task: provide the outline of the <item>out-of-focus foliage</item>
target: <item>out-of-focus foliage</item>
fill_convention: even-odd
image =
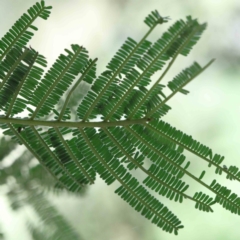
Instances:
[[[17,144],[11,141],[6,140],[6,138],[2,137],[4,138],[0,138],[0,163],[4,158],[6,156],[15,149],[16,145]]]
[[[69,224],[50,203],[47,199],[47,193],[50,191],[56,194],[60,194],[58,190],[54,189],[54,181],[50,175],[44,170],[42,166],[35,162],[30,153],[26,151],[13,162],[11,166],[5,167],[2,168],[0,174],[0,185],[3,185],[8,188],[6,193],[9,199],[12,209],[15,211],[19,210],[27,206],[30,206],[39,219],[37,221],[37,225],[30,222],[27,223],[28,228],[33,240],[44,239],[48,240],[63,239],[61,240],[69,239],[80,240],[82,239]]]

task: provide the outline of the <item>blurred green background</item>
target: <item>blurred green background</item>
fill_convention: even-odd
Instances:
[[[65,48],[69,48],[70,44],[75,43],[86,47],[92,58],[98,57],[98,73],[102,72],[106,64],[128,36],[138,41],[145,33],[148,27],[142,22],[150,11],[157,9],[162,16],[170,16],[172,20],[168,23],[157,27],[151,39],[158,39],[168,27],[177,20],[190,15],[194,18],[198,18],[199,22],[208,22],[208,27],[201,39],[187,58],[179,57],[171,71],[166,77],[165,81],[169,80],[181,70],[189,65],[194,61],[198,61],[203,67],[211,58],[216,58],[215,63],[185,88],[191,92],[187,96],[179,94],[169,103],[172,109],[164,119],[179,129],[212,148],[214,153],[218,153],[225,156],[225,165],[235,165],[240,166],[240,137],[240,78],[240,2],[236,0],[221,1],[213,0],[192,1],[188,0],[135,0],[46,0],[46,5],[54,6],[50,17],[47,21],[39,20],[34,24],[40,29],[29,44],[47,58],[50,65]],[[186,200],[183,204],[177,204],[160,197],[160,201],[167,205],[182,221],[185,227],[177,237],[164,232],[153,225],[113,193],[117,185],[107,186],[100,180],[81,197],[71,196],[64,194],[58,196],[48,193],[47,198],[59,211],[85,240],[166,240],[178,239],[233,240],[240,239],[239,227],[240,223],[240,217],[229,212],[215,204],[213,213],[205,213],[194,209],[194,205]],[[9,200],[5,196],[6,186],[2,185],[0,189],[0,229],[4,233],[7,240],[32,240],[25,224],[25,220],[34,219],[32,212],[26,207],[14,212],[10,207]],[[5,34],[17,19],[36,1],[10,0],[0,0],[1,37]],[[214,174],[213,170],[207,168],[207,163],[187,153],[187,155],[192,164],[191,170],[198,176],[203,169],[209,170],[205,179],[209,184],[213,178],[219,179],[220,183],[232,189],[240,196],[239,184],[226,180],[224,175],[220,177]],[[4,157],[1,167],[10,165],[24,151],[24,147],[16,147],[15,151]],[[190,194],[202,189],[196,184],[192,184],[188,192]]]

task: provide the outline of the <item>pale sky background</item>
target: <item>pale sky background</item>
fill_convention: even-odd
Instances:
[[[138,40],[146,33],[148,27],[142,22],[150,11],[157,9],[162,16],[170,16],[172,20],[168,24],[159,26],[152,37],[160,37],[167,28],[177,20],[188,15],[208,23],[208,27],[201,39],[187,58],[182,57],[178,59],[170,74],[165,77],[167,81],[179,71],[188,66],[194,61],[198,61],[202,66],[213,58],[217,58],[212,66],[186,87],[191,92],[187,96],[179,94],[169,103],[172,109],[164,119],[170,122],[174,126],[208,146],[212,148],[214,153],[218,153],[225,156],[225,165],[235,165],[240,166],[240,128],[239,124],[240,116],[240,67],[240,0],[221,1],[217,0],[204,0],[200,1],[182,0],[141,0],[137,1],[131,0],[47,0],[45,4],[53,6],[52,13],[48,21],[38,20],[34,25],[40,28],[29,44],[46,57],[50,65],[65,48],[69,48],[70,44],[75,43],[86,47],[92,58],[98,57],[98,73],[100,73],[116,51],[128,36]],[[86,197],[79,199],[67,196],[53,199],[59,209],[86,240],[157,240],[161,239],[196,240],[204,239],[233,240],[240,239],[239,227],[240,223],[240,216],[234,215],[218,206],[214,205],[214,213],[206,213],[195,210],[192,203],[186,201],[182,204],[176,204],[161,197],[158,198],[165,204],[178,216],[185,226],[179,233],[177,237],[164,232],[152,224],[119,198],[114,192],[116,185],[108,187],[100,179],[98,184],[91,187]],[[26,219],[31,214],[26,209],[17,215],[12,213],[4,197],[0,197],[0,225],[8,240],[30,240],[22,219]],[[13,24],[36,1],[12,0],[0,0],[0,33],[2,37]],[[210,170],[205,180],[208,184],[215,178],[240,196],[239,183],[227,181],[224,174],[222,177],[212,174]],[[188,154],[192,164],[191,170],[198,175],[208,165],[199,159]],[[201,189],[195,183],[187,193],[193,193]]]

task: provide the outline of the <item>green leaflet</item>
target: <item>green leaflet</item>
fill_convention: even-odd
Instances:
[[[28,10],[0,41],[0,125],[5,134],[26,147],[55,180],[55,187],[73,192],[79,192],[89,184],[94,184],[97,174],[109,185],[116,181],[121,184],[115,192],[146,218],[165,231],[176,234],[183,226],[179,218],[158,200],[151,192],[154,191],[160,195],[180,203],[184,201],[194,201],[196,209],[213,213],[212,205],[218,203],[231,212],[240,215],[239,197],[226,188],[218,184],[215,179],[211,184],[204,182],[205,170],[195,177],[188,168],[190,163],[184,155],[187,150],[217,169],[216,174],[227,173],[227,179],[240,181],[240,171],[236,166],[225,167],[221,166],[224,159],[221,155],[212,153],[211,149],[160,119],[171,109],[167,102],[178,92],[186,94],[185,86],[209,66],[213,60],[203,66],[196,62],[182,71],[171,81],[167,85],[171,92],[168,96],[165,92],[165,86],[161,82],[179,55],[187,56],[206,28],[206,24],[200,24],[189,16],[184,20],[177,21],[157,40],[153,43],[148,40],[149,35],[160,25],[168,21],[169,17],[163,17],[155,10],[146,17],[145,22],[149,28],[147,32],[139,42],[129,37],[117,52],[100,75],[96,76],[96,59],[90,59],[86,49],[76,44],[72,44],[70,49],[65,49],[65,53],[60,55],[50,69],[46,71],[47,62],[43,56],[33,49],[25,46],[37,29],[32,23],[38,17],[45,19],[49,16],[51,7],[46,7],[43,0]],[[185,174],[210,191],[215,196],[212,197],[200,192],[191,196],[186,192],[190,185],[183,178]],[[72,93],[84,84],[89,87],[82,99],[75,99],[75,106],[71,106]],[[146,176],[142,182],[134,176],[134,169],[140,169]],[[160,75],[152,85],[152,75]],[[148,167],[143,163],[148,162]]]
[[[17,45],[17,46],[22,47],[26,46],[26,45],[33,35],[34,35],[33,32],[29,31],[31,29],[35,31],[38,29],[34,26],[32,24],[37,17],[39,17],[46,20],[49,16],[50,12],[48,9],[51,9],[51,7],[46,7],[44,1],[39,2],[41,3],[37,3],[28,9],[28,13],[24,13],[21,17],[12,27],[7,34],[6,33],[0,42],[0,60],[2,60],[11,49],[13,47]]]

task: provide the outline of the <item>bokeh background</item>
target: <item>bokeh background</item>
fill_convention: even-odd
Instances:
[[[171,71],[166,77],[165,81],[169,80],[181,70],[190,65],[193,61],[197,61],[203,66],[213,58],[217,59],[209,68],[186,87],[191,92],[187,96],[179,94],[168,104],[173,108],[164,119],[179,129],[212,148],[214,153],[218,153],[225,156],[225,165],[235,165],[240,166],[240,76],[240,2],[236,0],[221,1],[213,0],[192,1],[188,0],[113,0],[46,0],[46,5],[53,6],[51,15],[47,22],[39,19],[35,24],[39,29],[29,44],[46,57],[50,65],[65,48],[69,48],[70,44],[76,43],[87,48],[92,58],[98,57],[98,74],[102,71],[113,55],[128,36],[138,41],[145,33],[148,27],[142,22],[150,11],[157,9],[162,16],[170,16],[172,20],[167,24],[159,26],[152,35],[152,39],[157,39],[175,21],[188,15],[208,23],[208,27],[201,39],[187,58],[179,57]],[[213,213],[205,213],[194,209],[194,204],[188,201],[178,205],[159,196],[160,201],[167,205],[182,221],[185,228],[179,231],[179,236],[170,235],[153,225],[114,194],[115,186],[106,186],[100,178],[82,197],[65,194],[56,195],[49,193],[47,198],[69,222],[78,233],[86,240],[166,240],[178,239],[233,240],[240,239],[240,217],[229,212],[215,204]],[[6,186],[1,185],[0,190],[0,226],[6,240],[32,240],[24,222],[35,217],[26,206],[18,211],[13,211],[5,194]],[[0,35],[3,36],[13,24],[36,1],[12,0],[0,0]],[[186,155],[192,163],[191,169],[198,177],[203,168],[208,170],[205,180],[208,184],[215,178],[222,184],[227,186],[240,196],[239,183],[227,181],[224,175],[220,177],[214,174],[214,170],[208,169],[207,163],[190,154]],[[9,166],[23,153],[25,147],[18,147],[9,155],[4,157],[0,167]],[[190,194],[203,189],[198,184],[193,184],[189,190]]]

